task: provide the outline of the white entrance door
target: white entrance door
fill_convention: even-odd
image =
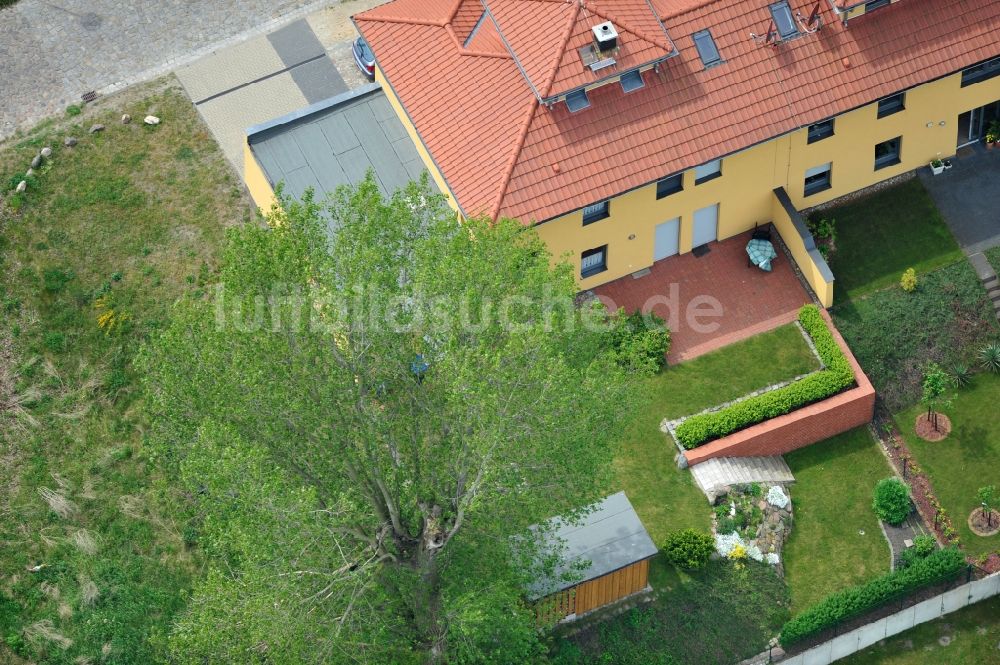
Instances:
[[[714,204],[695,211],[693,217],[693,247],[697,247],[705,244],[709,242],[717,240],[717,235],[719,204]]]
[[[654,247],[654,255],[653,260],[657,261],[670,256],[677,254],[679,250],[679,240],[680,218],[678,217],[660,224],[656,226],[655,230]]]

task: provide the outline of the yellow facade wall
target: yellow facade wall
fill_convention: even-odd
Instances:
[[[262,212],[266,213],[270,211],[275,201],[274,192],[267,178],[255,158],[249,145],[245,139],[244,148],[244,180],[253,200]]]
[[[834,135],[808,145],[804,128],[723,158],[722,176],[695,186],[693,169],[683,174],[684,190],[657,201],[655,183],[619,195],[611,200],[609,217],[583,227],[581,210],[539,224],[537,230],[556,258],[565,257],[572,265],[579,266],[582,251],[608,245],[607,271],[578,281],[585,290],[651,266],[653,259],[655,226],[680,216],[680,252],[691,251],[694,212],[703,207],[719,203],[718,239],[725,239],[773,219],[773,189],[783,185],[797,210],[814,206],[923,166],[933,159],[955,155],[959,114],[1000,99],[1000,77],[962,88],[960,72],[906,91],[904,111],[878,119],[876,102],[835,117]],[[832,162],[831,189],[806,197],[803,192],[806,169]],[[878,143],[901,135],[901,163],[878,170],[874,169],[874,147]]]

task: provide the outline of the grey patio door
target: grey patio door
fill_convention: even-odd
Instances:
[[[695,211],[693,218],[693,247],[697,247],[706,243],[717,240],[717,235],[719,204],[714,204]]]
[[[679,250],[679,240],[680,218],[678,217],[655,226],[654,251],[653,261],[657,261],[670,256],[677,254]]]

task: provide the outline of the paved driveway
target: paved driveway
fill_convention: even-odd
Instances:
[[[1000,206],[996,205],[1000,197],[1000,148],[988,151],[978,146],[961,150],[963,155],[953,160],[953,168],[938,176],[933,176],[926,167],[921,167],[918,171],[921,180],[927,188],[964,252],[970,255],[1000,244]]]
[[[231,40],[242,40],[255,30],[266,30],[331,4],[331,0],[159,0],[155,2],[124,2],[109,0],[22,0],[0,12],[0,140],[80,100],[82,94],[91,90],[108,92],[168,71],[186,61],[191,61],[214,44]]]

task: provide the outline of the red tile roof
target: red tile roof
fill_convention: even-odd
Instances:
[[[1000,3],[983,0],[904,0],[842,25],[826,0],[820,2],[823,29],[771,47],[750,40],[749,33],[765,34],[771,21],[765,0],[643,0],[569,0],[485,0],[496,25],[486,20],[467,49],[458,35],[475,12],[466,5],[481,0],[396,0],[353,17],[465,214],[506,215],[527,221],[549,219],[911,87],[1000,54]],[[644,75],[645,87],[626,95],[617,83],[588,91],[591,107],[573,114],[560,102],[549,108],[538,100],[594,76],[581,64],[576,48],[590,39],[585,30],[610,16],[622,36],[620,63],[631,57],[630,45],[648,50],[618,69],[619,73],[670,48],[670,37],[680,53]],[[705,70],[690,35],[710,28],[724,63]],[[789,0],[793,10],[808,16],[816,2]],[[656,25],[665,25],[670,36],[656,30]]]

